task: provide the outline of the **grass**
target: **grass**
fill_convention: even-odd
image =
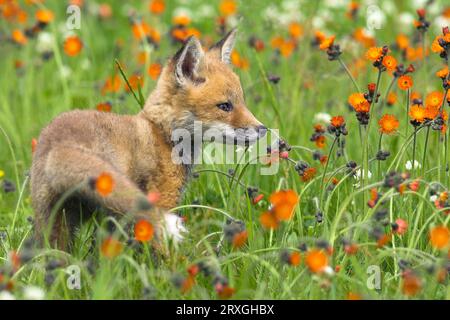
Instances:
[[[81,13],[81,30],[74,30],[84,43],[84,49],[75,57],[66,56],[63,49],[66,5],[64,1],[47,1],[42,5],[53,11],[56,19],[44,30],[56,39],[50,50],[52,57],[46,61],[36,50],[36,38],[21,46],[1,39],[0,46],[0,168],[4,173],[3,181],[12,181],[16,186],[16,192],[0,192],[0,271],[15,285],[11,292],[16,298],[26,298],[30,286],[43,288],[46,299],[217,299],[212,276],[199,275],[191,290],[184,292],[173,283],[186,279],[188,266],[204,261],[227,279],[236,299],[345,299],[350,292],[367,299],[449,299],[448,274],[443,282],[437,282],[437,273],[448,264],[448,253],[431,247],[428,235],[432,226],[449,225],[450,216],[430,202],[430,190],[439,185],[439,191],[447,190],[450,178],[447,169],[447,138],[434,130],[418,129],[415,144],[415,160],[422,161],[423,169],[410,171],[410,180],[420,179],[420,188],[416,191],[408,189],[401,194],[396,188],[382,188],[384,176],[390,171],[405,172],[405,163],[413,158],[413,130],[406,115],[407,95],[394,84],[391,89],[399,96],[394,106],[381,105],[393,77],[384,71],[379,80],[380,101],[372,106],[370,130],[361,130],[354,114],[347,105],[347,97],[356,90],[343,65],[352,70],[367,49],[351,37],[355,28],[366,26],[364,5],[354,20],[344,17],[348,7],[330,7],[319,1],[303,1],[298,16],[305,32],[290,57],[276,55],[269,42],[277,35],[287,37],[287,27],[281,23],[270,23],[263,18],[269,6],[279,7],[279,20],[287,15],[290,1],[277,5],[270,1],[238,1],[239,35],[237,50],[249,63],[249,69],[235,71],[240,75],[249,108],[267,127],[280,129],[280,133],[293,147],[289,155],[294,161],[303,160],[317,169],[316,177],[304,183],[289,161],[282,160],[277,175],[260,176],[261,165],[201,165],[195,168],[199,176],[191,181],[180,206],[174,210],[187,218],[189,233],[181,244],[170,246],[171,254],[164,259],[156,258],[148,244],[138,248],[126,244],[128,235],[119,228],[113,235],[124,244],[123,252],[112,260],[101,255],[99,247],[107,235],[106,221],[100,216],[84,225],[78,234],[73,252],[67,253],[47,247],[29,252],[26,239],[31,236],[33,211],[30,204],[28,171],[32,160],[31,141],[59,113],[74,109],[94,109],[100,102],[111,101],[113,112],[131,114],[140,111],[140,93],[133,94],[123,91],[102,95],[100,90],[106,79],[114,73],[117,58],[128,77],[136,71],[144,76],[143,96],[147,95],[157,83],[146,72],[149,63],[163,62],[178,50],[168,35],[173,11],[182,5],[190,8],[194,25],[206,37],[218,40],[216,21],[219,4],[211,3],[212,17],[200,17],[200,6],[211,2],[196,0],[184,5],[170,0],[162,16],[150,15],[147,1],[130,1],[129,6],[117,1],[108,1],[113,11],[113,18],[102,20],[85,8]],[[330,151],[333,137],[327,137],[323,154],[330,154],[326,167],[312,157],[317,147],[309,139],[313,131],[314,117],[319,112],[345,116],[348,132],[342,157]],[[335,250],[328,258],[331,267],[341,269],[332,275],[311,273],[303,262],[298,266],[287,265],[279,258],[284,251],[300,251],[299,244],[306,243],[309,248],[317,246],[317,240],[326,240]],[[267,210],[269,194],[282,189],[294,189],[301,197],[291,219],[273,231],[264,230],[259,221],[260,215]],[[442,90],[441,82],[434,74],[444,63],[438,55],[431,52],[425,60],[412,61],[416,68],[413,90],[422,94]],[[386,20],[381,29],[373,31],[378,46],[394,44],[396,33],[405,32],[412,40],[417,30],[400,27],[398,15],[403,12],[416,13],[405,2],[397,1],[393,10],[385,11]],[[336,34],[336,42],[342,45],[341,61],[328,61],[326,53],[311,45],[314,19],[322,16],[325,10],[330,18],[323,27],[327,34]],[[132,8],[163,35],[157,50],[134,39],[126,12]],[[408,222],[408,229],[404,235],[389,235],[390,225],[381,229],[391,240],[380,248],[371,233],[375,213],[383,207],[386,211],[389,224],[400,218]],[[399,133],[382,138],[382,149],[391,152],[386,161],[372,160],[378,150],[379,135],[377,121],[383,113],[394,114],[400,121]],[[235,249],[223,239],[223,228],[228,217],[244,221],[249,239],[243,248]],[[354,75],[356,84],[364,90],[369,82],[377,82],[377,71],[368,62]],[[404,295],[404,270],[412,270],[420,280],[420,290],[413,296]],[[67,285],[66,265],[78,265],[81,271],[81,290],[70,290]],[[366,177],[357,185],[353,175],[347,173],[345,165],[351,160],[372,172],[372,177]],[[426,16],[433,24],[425,35],[426,47],[441,32],[434,26],[436,17],[443,10],[443,1],[436,1],[437,10]],[[258,188],[266,197],[254,206],[241,184]],[[381,269],[381,288],[373,290],[366,284],[371,281],[370,265]],[[22,26],[2,19],[0,23],[0,39]],[[30,257],[9,274],[11,252]],[[246,43],[252,35],[262,39],[267,47],[258,53]],[[343,237],[360,247],[355,255],[346,254],[341,243]],[[380,192],[380,199],[372,209],[366,205],[373,187]],[[146,65],[138,65],[136,57],[140,50],[148,51],[150,58]],[[28,26],[32,25],[35,8],[18,1],[30,14]],[[339,179],[332,191],[326,191],[331,176]],[[240,183],[232,183],[227,173],[233,168]],[[267,80],[268,75],[281,76],[280,82],[275,84]],[[398,50],[393,49],[392,54],[407,65]],[[50,267],[56,261],[64,261],[64,267]],[[323,222],[317,222],[316,215],[319,210],[323,215]],[[24,67],[14,67],[18,60]]]

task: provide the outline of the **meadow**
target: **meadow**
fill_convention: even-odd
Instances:
[[[450,299],[449,162],[450,143],[448,127],[450,31],[450,7],[443,1],[383,1],[149,0],[113,1],[103,0],[0,0],[0,299]],[[240,77],[250,111],[269,128],[280,130],[279,152],[271,152],[269,159],[280,163],[279,171],[272,175],[260,175],[262,164],[197,165],[181,204],[172,210],[183,217],[188,232],[180,244],[169,243],[170,254],[163,257],[154,254],[151,241],[139,239],[114,219],[99,216],[85,224],[78,232],[72,252],[63,252],[50,247],[36,247],[32,241],[34,213],[31,204],[28,173],[40,131],[59,113],[75,109],[88,109],[125,114],[139,113],[142,100],[155,86],[162,66],[191,34],[199,38],[207,49],[236,25],[240,33],[232,57],[232,66]],[[112,234],[105,225],[112,223],[117,226]],[[249,150],[237,147],[237,155]]]

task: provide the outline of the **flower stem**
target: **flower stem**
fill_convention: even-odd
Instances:
[[[381,160],[378,160],[378,171],[377,169],[378,179],[382,178],[381,177]],[[378,152],[382,151],[381,150],[381,146],[382,142],[383,133],[380,133],[380,136],[378,146]]]
[[[332,155],[333,150],[336,143],[339,139],[339,137],[335,137],[331,146],[325,166],[322,176],[321,180],[320,193],[320,204],[322,205],[323,196],[324,182],[326,174],[329,164],[330,159]]]
[[[361,92],[360,88],[359,87],[351,73],[348,68],[339,56],[337,60],[338,60],[340,64],[346,72],[349,77],[351,80],[357,91],[357,92]]]
[[[424,178],[425,172],[425,166],[427,150],[428,143],[430,130],[431,125],[429,124],[427,128],[427,130],[426,135],[424,148],[422,162],[422,178]]]
[[[415,173],[415,159],[416,143],[417,129],[418,128],[414,127],[413,145],[413,149],[412,166],[412,172]]]

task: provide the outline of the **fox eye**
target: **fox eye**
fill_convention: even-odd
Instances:
[[[229,102],[222,102],[224,103],[220,103],[216,105],[217,107],[223,111],[227,112],[231,112],[233,109],[233,105]]]

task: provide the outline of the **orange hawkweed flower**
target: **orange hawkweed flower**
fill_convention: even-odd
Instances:
[[[422,123],[425,119],[427,115],[426,109],[422,107],[416,104],[416,105],[411,106],[409,113],[410,118],[414,121],[419,122],[417,123]]]
[[[267,229],[274,229],[278,228],[279,224],[279,222],[276,217],[272,212],[269,211],[262,214],[261,214],[260,218],[260,222],[263,227]]]
[[[412,87],[413,85],[413,80],[411,77],[407,75],[403,75],[398,78],[397,83],[400,89],[405,90],[406,90]]]
[[[293,214],[294,208],[298,202],[298,196],[296,192],[292,190],[281,190],[270,195],[269,200],[273,206],[272,210],[278,220],[289,220]]]
[[[142,21],[137,21],[133,23],[132,28],[132,32],[134,37],[138,40],[145,38],[150,35],[151,31],[151,27],[146,23]]]
[[[248,237],[248,232],[245,230],[243,230],[243,231],[236,234],[234,236],[232,240],[232,244],[233,248],[240,248],[244,246],[247,241]]]
[[[372,60],[370,61],[375,61],[379,59],[382,55],[382,53],[383,51],[381,47],[373,47],[369,48],[365,55],[367,59]]]
[[[445,68],[439,70],[439,71],[436,72],[436,76],[442,79],[444,79],[448,76],[449,72],[448,66],[443,67]]]
[[[441,37],[443,36],[437,36],[433,41],[431,47],[432,52],[437,53],[441,53],[445,50],[444,49],[439,43],[439,39],[443,38]]]
[[[392,71],[396,69],[397,63],[396,59],[392,56],[385,56],[383,59],[383,63],[382,61],[383,66],[385,66],[387,70]]]
[[[121,242],[117,240],[112,237],[107,237],[103,242],[101,246],[101,254],[105,257],[110,259],[114,258],[119,255],[122,251],[123,250],[123,246]]]
[[[315,273],[319,273],[323,272],[326,267],[328,266],[328,258],[325,253],[321,250],[315,249],[311,249],[307,254],[305,260],[305,262],[311,272]]]
[[[154,228],[152,224],[146,220],[142,219],[137,222],[134,227],[134,231],[135,239],[138,241],[143,242],[147,242],[151,240],[153,238],[154,234]]]
[[[122,81],[121,83],[121,79],[119,75],[115,75],[115,76],[110,77],[106,80],[101,92],[103,95],[107,93],[115,93],[119,91],[121,87]]]
[[[231,60],[232,64],[239,68],[244,70],[248,69],[249,65],[249,64],[248,60],[240,56],[240,54],[235,50],[233,50],[231,54]]]
[[[313,167],[309,167],[304,170],[302,175],[301,178],[303,182],[307,182],[314,178],[316,174],[317,170],[317,169]],[[323,159],[321,158],[320,160],[322,164],[323,160],[326,162],[327,159],[325,155]]]
[[[387,97],[387,105],[391,106],[395,104],[397,100],[397,96],[394,92],[390,92]]]
[[[139,74],[134,74],[128,78],[128,82],[130,86],[129,88],[128,84],[126,83],[124,84],[126,93],[131,91],[131,89],[135,90],[137,90],[140,86],[142,89],[144,80],[143,79]]]
[[[165,4],[164,0],[152,0],[149,5],[149,9],[151,13],[159,15],[160,14],[164,12],[165,8]]]
[[[417,294],[421,290],[422,284],[420,280],[416,275],[412,274],[408,274],[403,276],[402,290],[403,294],[407,296],[413,296]]]
[[[37,21],[42,22],[40,23],[47,24],[54,20],[54,15],[52,11],[44,9],[39,9],[38,11],[37,9],[35,16]]]
[[[22,45],[26,44],[28,40],[26,36],[21,30],[17,29],[16,29],[12,31],[11,35],[11,39],[16,43]]]
[[[409,39],[406,35],[402,34],[399,34],[396,38],[396,43],[399,49],[404,50],[409,47]]]
[[[447,247],[449,245],[450,241],[450,232],[448,228],[449,227],[442,226],[438,226],[431,229],[430,234],[430,241],[432,246],[437,249],[443,249]]]
[[[114,188],[115,182],[111,175],[109,173],[103,172],[97,178],[95,182],[95,188],[100,195],[105,197],[106,196],[107,196],[112,192]]]
[[[440,107],[444,98],[444,94],[442,92],[438,91],[433,91],[426,96],[425,100],[425,104],[427,107],[438,108]]]
[[[333,116],[330,121],[331,125],[335,127],[335,128],[339,128],[343,126],[345,123],[345,121],[343,117],[341,116]]]
[[[83,44],[81,40],[78,36],[74,35],[70,36],[65,39],[63,47],[64,51],[68,56],[72,57],[78,55],[81,51],[83,47]]]
[[[290,254],[289,259],[289,264],[293,266],[297,266],[300,265],[301,259],[301,254],[298,252],[294,252]]]
[[[289,33],[292,38],[298,38],[302,36],[303,34],[303,29],[302,25],[297,22],[291,22],[288,27]]]
[[[152,80],[157,80],[160,74],[161,74],[162,68],[161,64],[157,63],[151,63],[148,69],[148,74]]]
[[[31,148],[33,154],[36,150],[38,143],[37,139],[36,138],[32,138],[31,143]]]
[[[390,134],[395,133],[399,126],[399,122],[395,116],[388,114],[384,114],[378,123],[380,132],[384,134]]]
[[[105,112],[111,112],[112,106],[112,104],[108,101],[106,102],[102,102],[98,104],[97,104],[96,108],[98,111]]]
[[[227,285],[221,285],[220,288],[216,288],[216,291],[220,299],[229,299],[235,293],[235,289]]]
[[[354,108],[356,112],[369,112],[370,106],[370,104],[365,97],[363,93],[354,93],[350,95],[348,99],[348,103]]]
[[[349,300],[362,300],[362,299],[361,295],[358,294],[353,292],[349,292],[347,295],[346,299]]]
[[[237,5],[235,0],[222,0],[219,8],[221,14],[226,17],[235,14],[237,11]]]
[[[319,49],[323,50],[327,50],[329,47],[333,45],[335,38],[335,36],[330,36],[329,38],[325,38],[321,41],[319,45]]]
[[[179,15],[172,18],[172,24],[176,26],[186,26],[190,24],[191,20],[187,15]]]

